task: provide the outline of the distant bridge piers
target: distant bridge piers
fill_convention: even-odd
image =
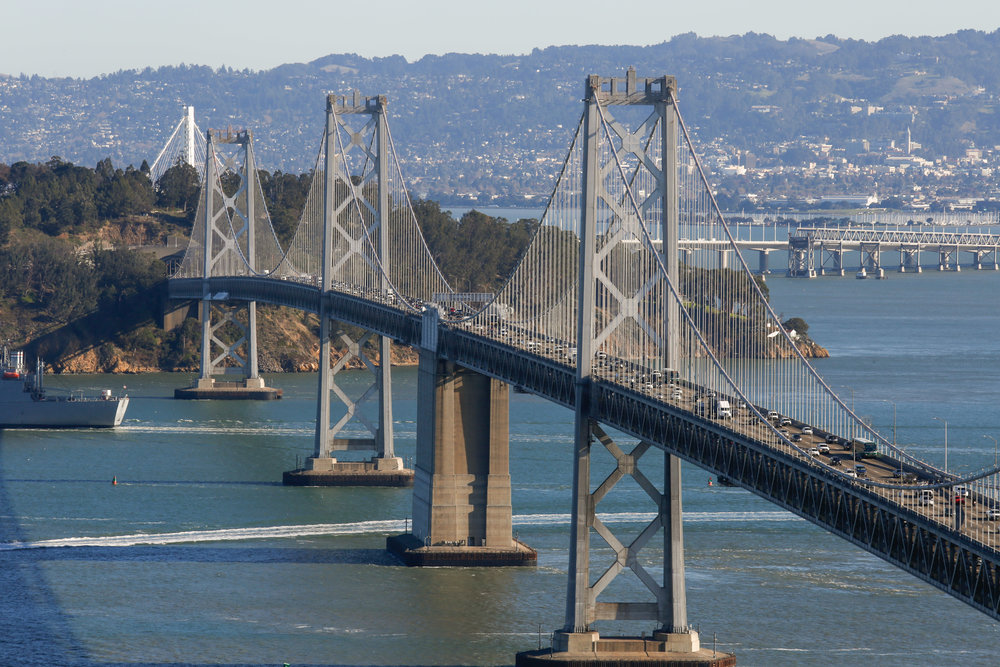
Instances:
[[[765,248],[758,250],[758,273],[761,275],[770,275],[769,258],[770,250]]]
[[[969,265],[976,270],[990,268],[989,258],[992,254],[992,268],[999,271],[998,252],[1000,248],[1000,234],[990,232],[950,231],[926,231],[919,229],[884,229],[872,227],[800,227],[789,235],[787,245],[789,256],[789,276],[812,277],[816,274],[808,269],[812,264],[811,254],[818,252],[820,256],[820,275],[843,275],[844,253],[859,252],[859,275],[863,270],[865,276],[884,277],[883,252],[899,253],[898,273],[922,273],[922,263],[929,260],[921,257],[921,253],[936,254],[938,271],[960,272],[962,253],[969,253],[973,259]],[[738,245],[749,245],[738,241]]]
[[[881,261],[882,243],[874,242],[876,243],[860,243],[860,251],[859,276],[865,276],[877,278],[884,278],[885,276]]]
[[[808,237],[790,237],[788,241],[788,276],[812,278],[816,276],[815,258],[812,249],[812,240]]]
[[[899,273],[922,273],[922,268],[920,260],[920,256],[921,248],[919,244],[912,246],[901,245],[899,251]]]
[[[821,262],[820,269],[820,275],[834,275],[843,276],[845,272],[843,264],[844,249],[842,243],[828,243],[820,242],[819,248]]]
[[[998,262],[997,248],[978,248],[972,251],[973,259],[973,268],[976,270],[1000,270],[1000,265]],[[988,260],[990,255],[992,255],[992,262]]]
[[[958,246],[949,247],[941,246],[938,252],[939,261],[938,264],[938,271],[954,270],[956,272],[960,272],[961,268],[959,264],[959,250]]]

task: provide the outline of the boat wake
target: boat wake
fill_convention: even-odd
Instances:
[[[9,551],[30,549],[97,547],[127,547],[143,545],[171,545],[175,544],[296,538],[305,537],[399,533],[407,529],[409,521],[394,519],[333,524],[318,524],[218,529],[161,533],[143,533],[103,536],[84,536],[32,541],[0,543],[0,551]],[[773,511],[769,512],[693,512],[685,515],[685,523],[720,522],[801,521],[798,517],[786,512]],[[513,525],[520,527],[568,526],[570,522],[570,514],[531,514],[513,516]],[[656,516],[652,513],[626,513],[599,513],[601,521],[608,524],[616,523],[649,522]]]

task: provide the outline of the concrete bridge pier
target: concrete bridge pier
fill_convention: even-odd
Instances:
[[[770,275],[769,262],[769,255],[770,251],[767,249],[758,250],[758,273],[762,275]]]
[[[412,533],[388,537],[386,548],[408,565],[487,566],[535,565],[538,553],[513,538],[509,454],[509,385],[438,358],[435,350],[423,348],[420,353],[418,384],[417,452],[413,498]],[[431,310],[425,317],[425,341],[434,344],[437,313]]]
[[[718,269],[728,269],[730,264],[729,259],[731,251],[727,249],[718,251]]]

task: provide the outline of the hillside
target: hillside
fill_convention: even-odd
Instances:
[[[109,160],[102,160],[95,171],[54,158],[45,164],[0,165],[0,306],[0,339],[48,361],[58,372],[100,372],[193,371],[199,366],[201,333],[196,308],[166,299],[167,260],[183,255],[191,229],[197,186],[193,169],[183,164],[166,171],[155,192],[145,169],[115,169]],[[459,292],[497,292],[508,278],[539,225],[536,219],[509,221],[472,210],[456,219],[435,201],[417,200],[412,206],[427,246],[447,281]],[[315,370],[318,357],[316,317],[295,310],[261,305],[258,310],[260,368],[266,372]],[[761,357],[769,347],[747,339],[733,327],[734,319],[717,307],[719,293],[699,286],[742,282],[744,293],[752,291],[747,277],[737,274],[718,281],[701,269],[690,269],[682,279],[681,289],[694,300],[691,306],[704,329],[715,333],[717,349],[756,349]],[[279,239],[287,245],[310,179],[261,171],[259,177],[272,219],[278,222]],[[412,351],[396,350],[396,363],[414,363]],[[761,324],[756,330],[764,332],[762,308],[745,314]],[[222,339],[238,340],[239,332],[231,332]],[[802,323],[795,326],[804,333],[808,326]],[[235,190],[238,183],[222,184]],[[348,332],[357,341],[359,332]]]
[[[975,159],[984,161],[999,142],[1000,32],[964,31],[941,37],[891,37],[875,42],[826,37],[782,40],[756,33],[706,38],[689,33],[652,46],[569,46],[538,49],[523,55],[446,54],[409,62],[402,57],[364,58],[354,54],[332,54],[308,63],[286,64],[264,72],[183,65],[112,73],[87,80],[0,76],[0,161],[44,161],[53,156],[89,166],[109,156],[117,165],[152,161],[180,118],[182,105],[194,105],[199,127],[245,127],[253,129],[260,163],[265,169],[301,173],[312,167],[320,140],[327,91],[388,95],[392,133],[407,180],[417,196],[445,202],[527,202],[546,196],[580,115],[583,81],[587,74],[620,75],[631,65],[642,75],[674,74],[679,81],[681,107],[725,197],[781,198],[808,188],[836,193],[889,187],[901,194],[916,184],[941,196],[986,198],[997,193],[999,174],[990,161],[974,164],[976,178],[954,177],[953,167],[924,180],[924,169],[887,170],[869,175],[859,168],[899,157],[901,147],[910,147],[907,130],[920,146],[915,154],[932,165],[964,157],[970,148],[986,152]],[[811,163],[823,179],[787,170],[753,180],[726,178],[742,169],[808,168]]]

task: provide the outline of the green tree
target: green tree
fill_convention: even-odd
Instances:
[[[178,208],[189,214],[192,219],[197,206],[197,200],[200,189],[200,180],[196,168],[179,159],[176,163],[165,171],[156,184],[156,204],[160,206]]]

